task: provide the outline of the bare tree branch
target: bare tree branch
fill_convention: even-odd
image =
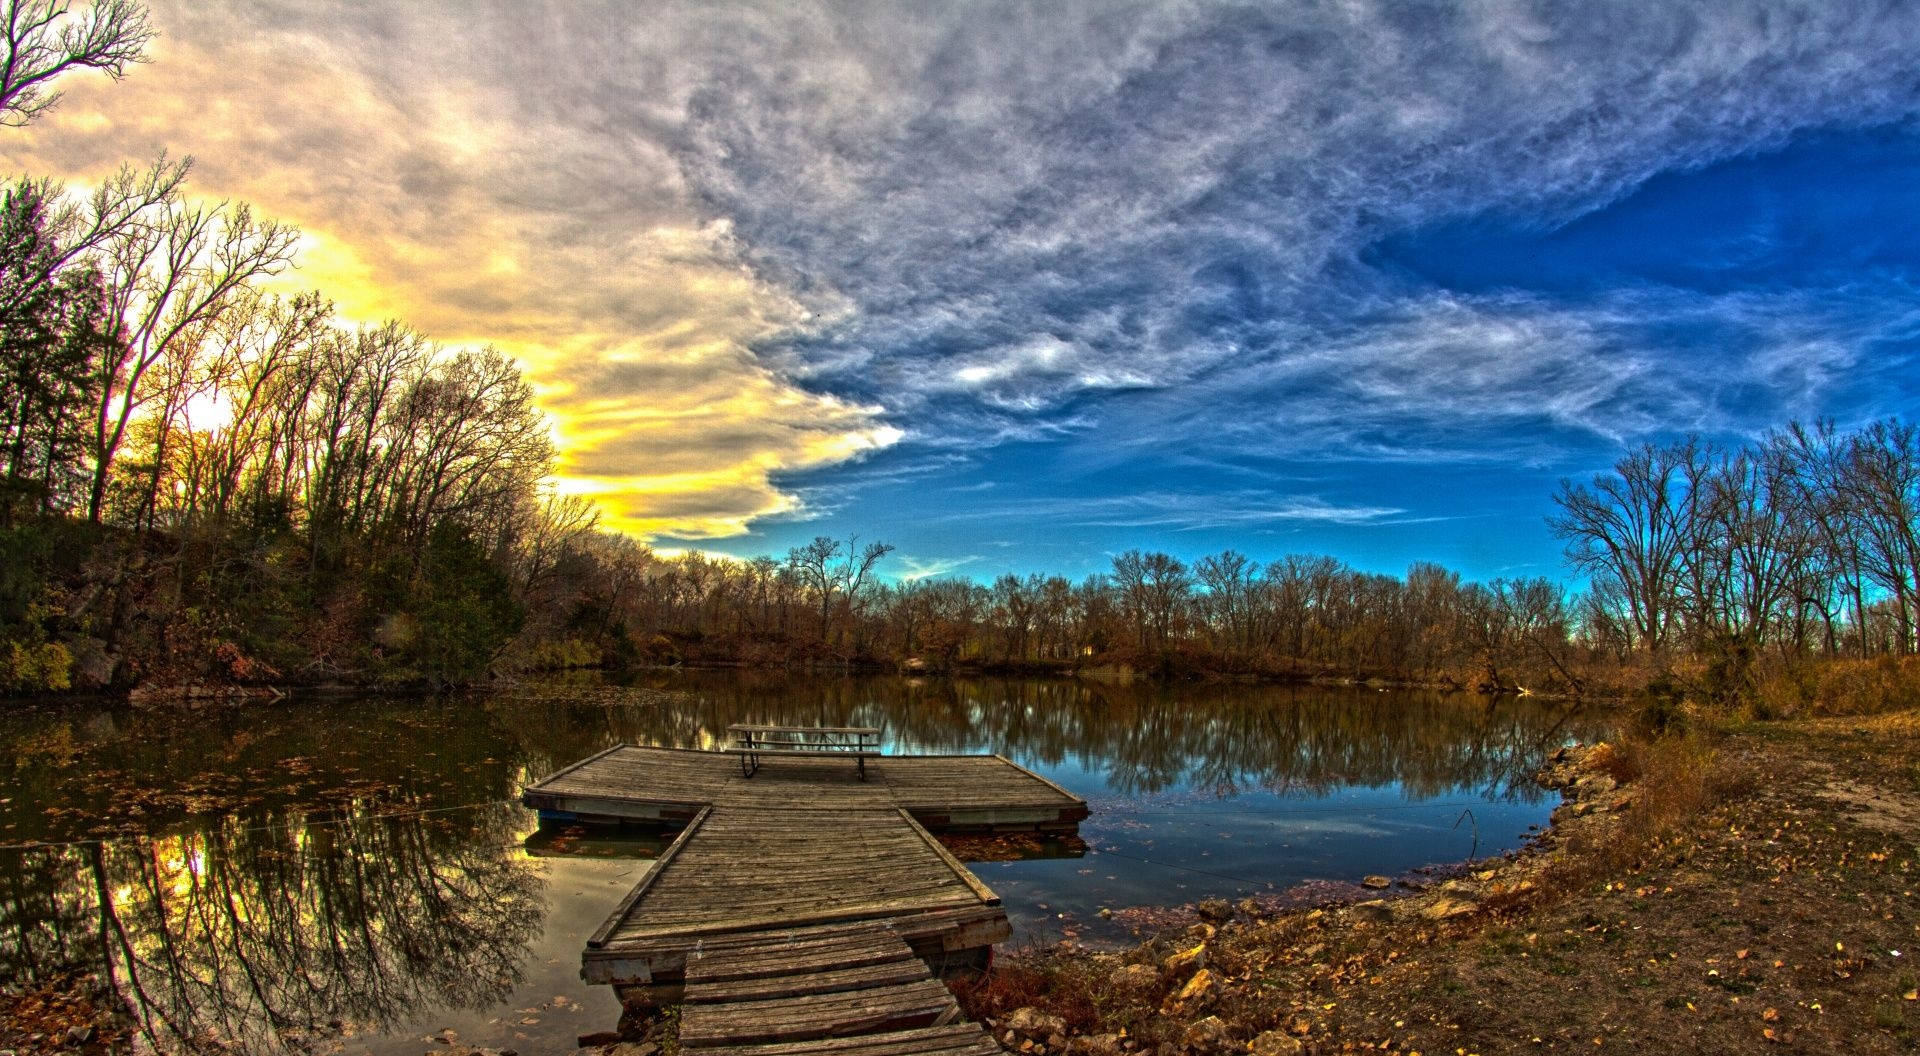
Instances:
[[[51,81],[75,69],[98,69],[117,81],[129,65],[146,61],[145,49],[154,37],[145,8],[132,0],[97,0],[82,13],[74,15],[67,0],[0,0],[0,43],[6,50],[0,66],[0,126],[23,127],[56,105],[63,93],[50,89]]]

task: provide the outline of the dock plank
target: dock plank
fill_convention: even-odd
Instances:
[[[701,1050],[708,1056],[820,1056],[824,1054],[845,1054],[849,1056],[998,1056],[1002,1051],[978,1025],[969,1023],[867,1035],[863,1037],[820,1039],[814,1041],[714,1047]]]
[[[958,1018],[959,1011],[953,996],[939,983],[929,978],[859,991],[719,1003],[688,1003],[682,1009],[679,1040],[683,1048],[696,1049],[720,1046],[836,1038],[944,1024]]]

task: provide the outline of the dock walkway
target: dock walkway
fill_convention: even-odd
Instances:
[[[956,1001],[888,923],[859,923],[752,933],[708,946],[688,964],[679,1038],[683,1050],[758,1055],[849,1050],[820,1047],[829,1040],[845,1047],[856,1038],[863,1053],[967,1054],[999,1051],[976,1025],[964,1023]]]
[[[590,940],[582,956],[582,976],[660,1002],[682,1002],[681,1044],[705,1052],[776,1054],[845,1051],[873,1055],[995,1052],[979,1027],[961,1023],[958,1006],[928,968],[984,964],[988,950],[1012,932],[999,898],[940,844],[931,831],[1071,830],[1087,815],[1085,801],[999,756],[884,756],[870,762],[865,782],[841,761],[783,757],[748,778],[727,754],[621,745],[574,764],[525,789],[522,800],[548,818],[686,825]]]

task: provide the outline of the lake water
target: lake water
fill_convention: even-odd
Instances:
[[[524,1052],[569,1051],[577,1034],[613,1028],[619,1009],[609,990],[578,981],[582,943],[665,844],[659,836],[548,828],[514,800],[520,784],[614,743],[714,748],[731,722],[880,726],[888,753],[998,752],[1087,798],[1092,812],[1076,839],[955,840],[950,846],[1005,900],[1020,943],[1117,943],[1166,919],[1163,909],[1214,897],[1279,901],[1325,897],[1371,873],[1396,875],[1518,848],[1554,803],[1529,777],[1554,746],[1603,734],[1600,723],[1557,705],[1416,692],[1229,686],[1112,686],[1073,682],[852,679],[685,673],[614,686],[594,680],[426,699],[372,696],[194,708],[24,707],[0,715],[0,976],[28,983],[82,970],[113,981],[143,1022],[147,1044],[168,1052],[224,1040],[250,1051],[419,1053],[442,1038]]]

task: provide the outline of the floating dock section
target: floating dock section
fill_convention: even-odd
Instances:
[[[784,804],[822,810],[902,808],[928,829],[945,832],[1075,831],[1088,812],[1084,800],[998,755],[950,756],[886,756],[869,761],[865,781],[845,758],[779,758],[750,778],[742,776],[732,756],[718,752],[618,745],[567,767],[523,790],[523,802],[550,820],[680,825],[688,823],[705,807],[770,807]]]

